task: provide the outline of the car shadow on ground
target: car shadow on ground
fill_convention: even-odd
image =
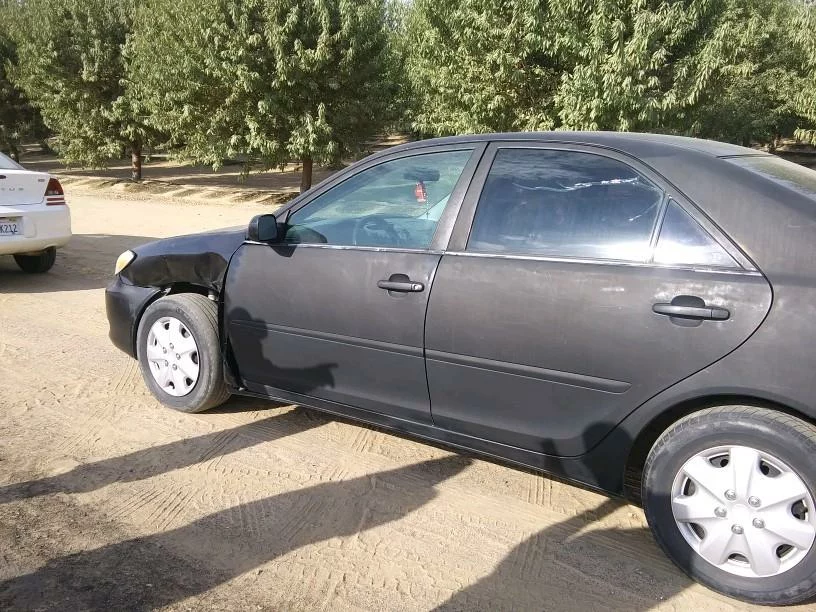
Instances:
[[[69,609],[112,609],[124,604],[131,610],[152,610],[209,590],[265,563],[297,549],[336,538],[348,537],[399,520],[436,498],[435,486],[453,477],[467,467],[470,461],[455,455],[353,479],[324,483],[246,503],[208,515],[180,528],[128,540],[54,559],[38,570],[0,583],[0,604],[6,609],[64,610]],[[251,517],[261,522],[262,528],[244,532],[251,526],[241,524],[241,517]],[[188,555],[207,560],[207,566],[188,560]]]
[[[170,605],[212,589],[285,554],[335,538],[346,538],[404,518],[437,498],[436,486],[458,475],[474,461],[470,456],[453,455],[347,480],[325,482],[220,510],[183,526],[51,559],[35,571],[0,582],[0,607],[7,609],[111,609],[123,604],[134,610],[148,610]],[[540,609],[584,609],[604,604],[634,610],[646,610],[689,587],[691,582],[662,556],[647,529],[593,529],[593,523],[627,506],[623,501],[610,499],[593,508],[551,525],[523,540],[487,575],[460,589],[437,608],[441,610]],[[71,495],[95,490],[113,483],[142,480],[293,435],[324,424],[330,419],[307,409],[298,408],[223,431],[187,439],[80,466],[64,474],[0,488],[0,504],[61,493]],[[445,549],[461,558],[480,554],[473,542],[456,537],[453,531]],[[221,413],[257,407],[257,400],[239,399],[222,407]]]
[[[68,472],[54,476],[0,487],[0,504],[8,503],[29,498],[60,493],[73,494],[90,492],[114,483],[132,482],[151,478],[167,472],[188,467],[318,427],[329,421],[310,411],[298,407],[293,410],[250,422],[229,430],[224,430],[151,447],[118,457],[80,465]],[[269,402],[269,409],[279,408],[281,404]],[[247,407],[238,401],[238,407],[244,411]]]
[[[641,527],[624,529],[592,529],[592,524],[625,506],[622,501],[610,499],[598,506],[548,527],[521,542],[487,575],[461,590],[435,609],[440,612],[487,610],[625,609],[631,612],[649,609],[685,590],[693,583],[680,572],[669,566],[668,560],[660,559],[655,569],[654,559],[662,554],[657,548],[649,529]]]
[[[43,293],[97,289],[107,286],[113,279],[114,266],[117,258],[123,251],[158,239],[153,237],[139,236],[99,234],[74,234],[67,245],[58,251],[55,265],[50,272],[43,274],[27,274],[22,272],[15,263],[12,256],[0,256],[0,294],[11,293]]]

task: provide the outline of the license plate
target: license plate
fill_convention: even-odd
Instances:
[[[22,223],[20,217],[6,218],[0,217],[0,235],[16,235],[22,233]]]

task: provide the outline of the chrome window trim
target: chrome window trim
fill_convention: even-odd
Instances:
[[[438,255],[444,254],[443,250],[433,249],[417,249],[398,247],[355,246],[353,245],[333,245],[318,243],[269,243],[247,240],[242,244],[251,245],[261,245],[269,248],[286,249],[291,249],[314,248],[330,250],[349,250],[371,252],[385,252],[408,253]]]
[[[369,252],[386,252],[484,258],[489,258],[511,260],[536,261],[555,263],[569,263],[591,265],[604,265],[676,270],[708,273],[731,274],[746,276],[763,276],[759,271],[740,268],[734,268],[679,265],[600,258],[572,257],[564,257],[507,253],[490,253],[455,251],[446,251],[435,249],[414,249],[395,247],[382,247],[335,245],[304,243],[274,244],[245,240],[243,244],[263,246],[270,248],[288,248],[292,249],[311,248],[330,250],[345,250]]]
[[[697,266],[666,264],[598,258],[559,257],[536,255],[529,255],[505,253],[487,253],[456,251],[448,251],[443,254],[447,256],[489,258],[512,260],[537,261],[553,263],[567,263],[635,267],[688,271],[706,273],[728,274],[746,276],[763,276],[758,271],[741,268],[728,268],[712,266]]]

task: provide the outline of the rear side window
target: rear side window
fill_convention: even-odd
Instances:
[[[0,154],[0,169],[9,170],[17,170],[24,169],[20,165],[14,162],[13,160],[1,153]]]
[[[659,188],[627,164],[604,156],[584,152],[531,149],[503,149],[498,151],[489,173],[477,207],[467,250],[476,252],[528,254],[550,256],[596,258],[645,262],[650,258],[650,241],[663,196]]]
[[[747,156],[729,159],[728,161],[753,171],[775,182],[811,198],[816,198],[816,171],[774,156]]]
[[[671,201],[665,215],[654,254],[654,262],[659,264],[705,266],[732,268],[739,267],[737,263],[717,241],[685,211],[676,202]]]

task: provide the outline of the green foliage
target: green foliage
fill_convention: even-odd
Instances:
[[[748,144],[755,142],[774,146],[779,137],[792,135],[797,126],[809,125],[809,120],[797,109],[796,98],[809,81],[803,48],[798,39],[800,33],[793,27],[802,7],[801,3],[782,0],[749,0],[740,5],[743,20],[751,24],[750,35],[741,39],[738,47],[740,63],[739,70],[727,70],[711,86],[704,100],[690,112],[692,133],[699,136]]]
[[[550,0],[415,0],[409,18],[409,73],[417,101],[415,129],[432,135],[528,129],[596,129],[676,132],[742,142],[765,141],[792,132],[814,95],[804,94],[797,107],[793,100],[807,78],[803,65],[802,45],[805,39],[814,44],[815,28],[790,27],[802,4],[793,0]]]
[[[806,76],[795,98],[796,111],[808,119],[812,125],[800,127],[797,131],[797,136],[816,145],[816,130],[813,126],[816,122],[816,6],[810,5],[802,8],[798,16],[792,23],[796,41],[803,51],[806,70]]]
[[[135,33],[128,50],[141,100],[149,105],[157,125],[167,130],[188,158],[218,166],[226,159],[241,156],[250,164],[260,163],[268,167],[281,165],[294,158],[328,164],[355,150],[388,121],[398,89],[392,78],[395,64],[385,26],[386,10],[381,0],[153,0],[141,4]]]
[[[40,139],[44,138],[46,131],[38,112],[31,104],[20,89],[11,81],[9,72],[17,63],[16,47],[10,37],[14,16],[11,8],[0,1],[0,150],[9,152],[13,157],[17,157],[21,141],[27,138]]]
[[[563,77],[556,99],[563,126],[572,129],[644,130],[671,126],[683,117],[684,111],[698,103],[714,82],[728,71],[739,71],[740,67],[734,65],[740,40],[751,37],[756,24],[749,20],[741,23],[734,10],[721,0],[687,0],[675,2],[644,2],[640,0],[618,0],[594,3],[588,10],[582,3],[567,2],[568,13],[554,45],[570,60],[570,69]]]
[[[599,129],[673,132],[745,143],[772,143],[792,133],[816,143],[816,9],[793,0],[339,0],[0,0],[0,148],[10,148],[44,130],[37,113],[56,134],[58,151],[68,162],[99,166],[129,148],[134,154],[134,175],[138,177],[142,147],[162,141],[188,158],[217,167],[227,159],[241,158],[246,166],[278,167],[293,159],[303,160],[305,189],[309,187],[312,162],[328,164],[360,151],[365,141],[382,129],[410,124],[419,134],[436,135],[475,132],[556,129]]]
[[[143,144],[151,138],[153,133],[138,99],[132,95],[133,88],[129,78],[129,67],[122,52],[131,31],[135,0],[26,0],[16,33],[19,61],[12,74],[15,80],[40,109],[46,125],[56,133],[56,149],[67,162],[99,167],[128,148],[134,153],[134,178],[140,178],[140,155]]]
[[[552,31],[546,4],[537,0],[415,0],[408,18],[408,69],[417,105],[415,127],[420,132],[433,135],[479,132],[548,129],[555,125],[557,117],[553,100],[563,68],[550,45]]]

